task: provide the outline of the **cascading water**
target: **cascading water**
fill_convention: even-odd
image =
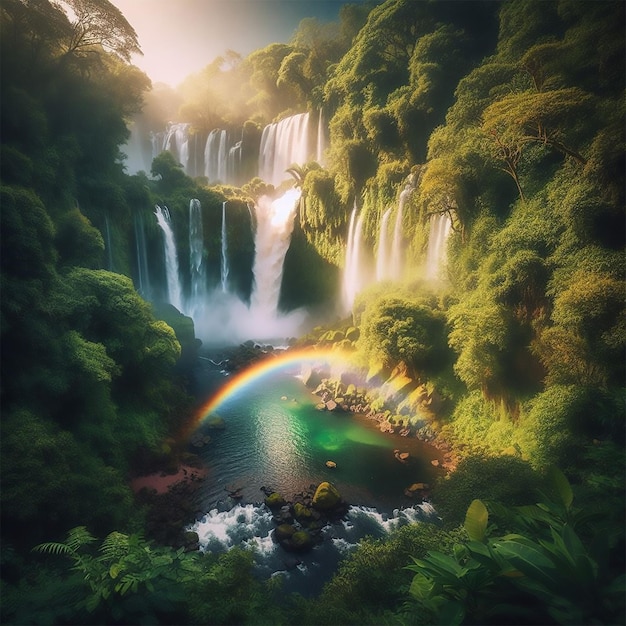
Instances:
[[[190,157],[189,132],[191,125],[188,123],[179,123],[175,124],[170,124],[165,135],[161,148],[158,152],[157,155],[164,150],[170,151],[177,159],[182,166],[185,172],[189,173]]]
[[[284,259],[290,244],[297,204],[301,194],[300,190],[293,188],[277,199],[273,200],[267,196],[261,196],[255,205],[256,224],[255,243],[255,257],[253,269],[254,280],[250,310],[256,324],[259,323],[259,328],[271,328],[278,315],[278,305],[282,280]]]
[[[308,135],[309,113],[304,113],[289,117],[265,127],[261,139],[259,159],[259,177],[265,181],[276,186],[290,178],[286,171],[293,163],[303,165],[309,158]]]
[[[351,214],[349,229],[346,250],[344,274],[343,287],[343,298],[344,310],[347,312],[351,310],[356,294],[361,290],[360,261],[360,253],[362,233],[363,217],[361,213],[357,218],[357,209],[356,202]]]
[[[221,243],[221,284],[222,292],[226,293],[228,290],[228,276],[229,272],[228,259],[227,241],[226,218],[226,201],[224,201],[222,205]]]
[[[400,194],[394,227],[393,240],[391,248],[390,275],[395,281],[401,278],[403,270],[403,258],[404,254],[403,237],[403,218],[404,206],[408,197],[413,190],[407,185]]]
[[[189,254],[191,297],[191,308],[193,308],[203,301],[206,296],[206,274],[203,260],[204,254],[204,243],[202,213],[201,202],[197,199],[191,199],[189,207]]]
[[[134,217],[134,223],[137,264],[137,288],[142,297],[146,300],[152,300],[152,292],[149,274],[144,223],[142,214],[137,212]]]
[[[106,242],[107,262],[107,269],[110,271],[114,271],[113,258],[112,249],[111,234],[110,225],[109,221],[108,214],[105,213],[105,238]]]
[[[163,232],[166,270],[166,274],[169,302],[180,311],[183,311],[182,300],[182,292],[180,280],[178,259],[175,241],[173,231],[171,225],[171,219],[169,211],[166,207],[161,207],[155,204],[155,213],[158,224]]]
[[[451,228],[451,221],[448,214],[442,213],[443,214],[432,215],[430,219],[430,225],[426,263],[426,277],[430,280],[434,280],[438,279],[442,269],[445,265],[446,257],[446,244]]]
[[[379,240],[377,252],[376,267],[376,280],[381,281],[390,278],[390,265],[388,247],[388,223],[392,208],[390,206],[384,213],[381,221],[379,235]]]

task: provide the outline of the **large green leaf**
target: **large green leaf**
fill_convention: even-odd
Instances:
[[[479,542],[484,541],[488,520],[488,512],[486,507],[482,501],[478,499],[474,499],[470,505],[466,513],[464,526],[471,540]]]
[[[549,480],[554,490],[560,501],[568,511],[573,501],[573,492],[570,484],[568,480],[560,469],[554,466],[550,468],[548,475]]]
[[[559,586],[559,574],[553,562],[538,548],[527,544],[514,541],[493,542],[494,551],[507,562],[509,563],[525,576],[532,580],[537,582],[549,589],[552,589]]]

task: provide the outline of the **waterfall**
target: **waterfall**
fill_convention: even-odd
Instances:
[[[105,213],[105,237],[106,241],[107,261],[107,269],[110,271],[114,271],[112,251],[111,235],[109,219],[108,218],[108,213]]]
[[[180,311],[182,311],[182,291],[180,281],[178,261],[176,246],[173,232],[171,226],[171,219],[169,211],[166,207],[161,207],[155,204],[155,213],[158,224],[162,230],[164,238],[164,246],[167,284],[169,302]]]
[[[156,146],[158,151],[156,155],[165,150],[170,151],[182,166],[185,172],[189,172],[190,158],[189,131],[192,126],[188,123],[178,123],[169,125],[159,150],[158,141]]]
[[[352,211],[350,221],[346,250],[344,274],[343,291],[344,307],[346,311],[351,311],[355,297],[361,288],[360,273],[360,253],[362,233],[363,215],[361,214],[357,217],[357,209],[355,200],[355,205]]]
[[[261,139],[259,159],[259,177],[265,181],[276,186],[290,177],[285,171],[293,164],[303,165],[309,160],[308,133],[309,113],[302,113],[284,119],[280,121],[269,125],[264,128]]]
[[[203,261],[204,247],[203,225],[201,204],[198,199],[191,199],[189,207],[189,254],[191,297],[192,305],[195,306],[204,298],[206,290],[206,274]]]
[[[227,242],[226,219],[226,201],[224,201],[222,205],[222,214],[221,237],[221,287],[223,292],[226,293],[228,289],[228,276],[229,272],[227,252]]]
[[[392,245],[391,250],[391,258],[390,277],[395,280],[399,280],[402,277],[404,249],[403,244],[403,212],[406,201],[412,190],[408,185],[400,193],[394,228]]]
[[[436,214],[431,216],[426,262],[426,277],[431,280],[438,279],[442,268],[445,266],[446,256],[446,242],[451,229],[451,220],[447,213]]]
[[[134,215],[135,242],[136,244],[137,266],[137,272],[138,282],[137,287],[138,291],[145,300],[152,300],[152,295],[151,284],[150,284],[145,234],[143,215],[139,212]]]
[[[379,235],[376,264],[376,280],[379,281],[387,279],[390,277],[390,264],[388,246],[388,222],[392,208],[390,207],[384,213],[381,221]]]
[[[326,136],[324,124],[323,114],[323,110],[321,108],[319,112],[317,135],[317,143],[316,158],[316,162],[322,166],[326,165],[325,164],[324,154],[326,147]]]
[[[293,188],[274,201],[267,196],[261,196],[255,205],[255,210],[257,226],[255,236],[255,257],[253,269],[254,282],[250,308],[256,328],[267,326],[277,319],[284,260],[290,244],[297,204],[301,194],[300,190]]]
[[[242,140],[233,143],[230,131],[220,129],[214,129],[208,135],[204,151],[204,174],[208,179],[210,183],[235,184],[239,183],[242,158]]]

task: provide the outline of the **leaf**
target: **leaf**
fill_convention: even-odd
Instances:
[[[473,500],[468,509],[466,514],[464,526],[471,540],[479,542],[483,542],[485,538],[485,535],[488,522],[488,512],[486,507],[482,501],[478,499]]]
[[[552,590],[558,583],[558,573],[553,563],[548,557],[535,547],[513,541],[506,542],[494,542],[493,546],[495,552],[523,574],[531,579],[536,581]]]
[[[62,554],[66,555],[71,554],[74,552],[68,545],[61,543],[51,542],[40,544],[32,548],[32,551],[37,552],[49,553],[58,555]]]
[[[434,586],[433,582],[429,578],[422,574],[418,574],[413,577],[413,579],[408,592],[416,599],[420,601],[425,601],[431,596]]]
[[[450,601],[445,603],[438,617],[438,623],[447,626],[456,626],[462,623],[465,616],[465,609],[463,605],[456,601]]]
[[[549,469],[548,478],[561,502],[568,511],[573,501],[573,492],[570,484],[568,480],[560,469],[554,466]]]
[[[109,576],[113,579],[117,578],[117,577],[122,569],[123,569],[121,564],[119,563],[114,563],[110,566],[109,571]]]

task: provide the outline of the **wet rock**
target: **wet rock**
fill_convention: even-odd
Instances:
[[[268,495],[267,495],[264,501],[266,506],[271,509],[279,509],[286,504],[285,500],[278,492],[274,492]]]
[[[312,506],[315,508],[323,511],[330,510],[337,506],[341,502],[341,497],[335,486],[328,482],[321,482],[317,488],[313,497]]]

